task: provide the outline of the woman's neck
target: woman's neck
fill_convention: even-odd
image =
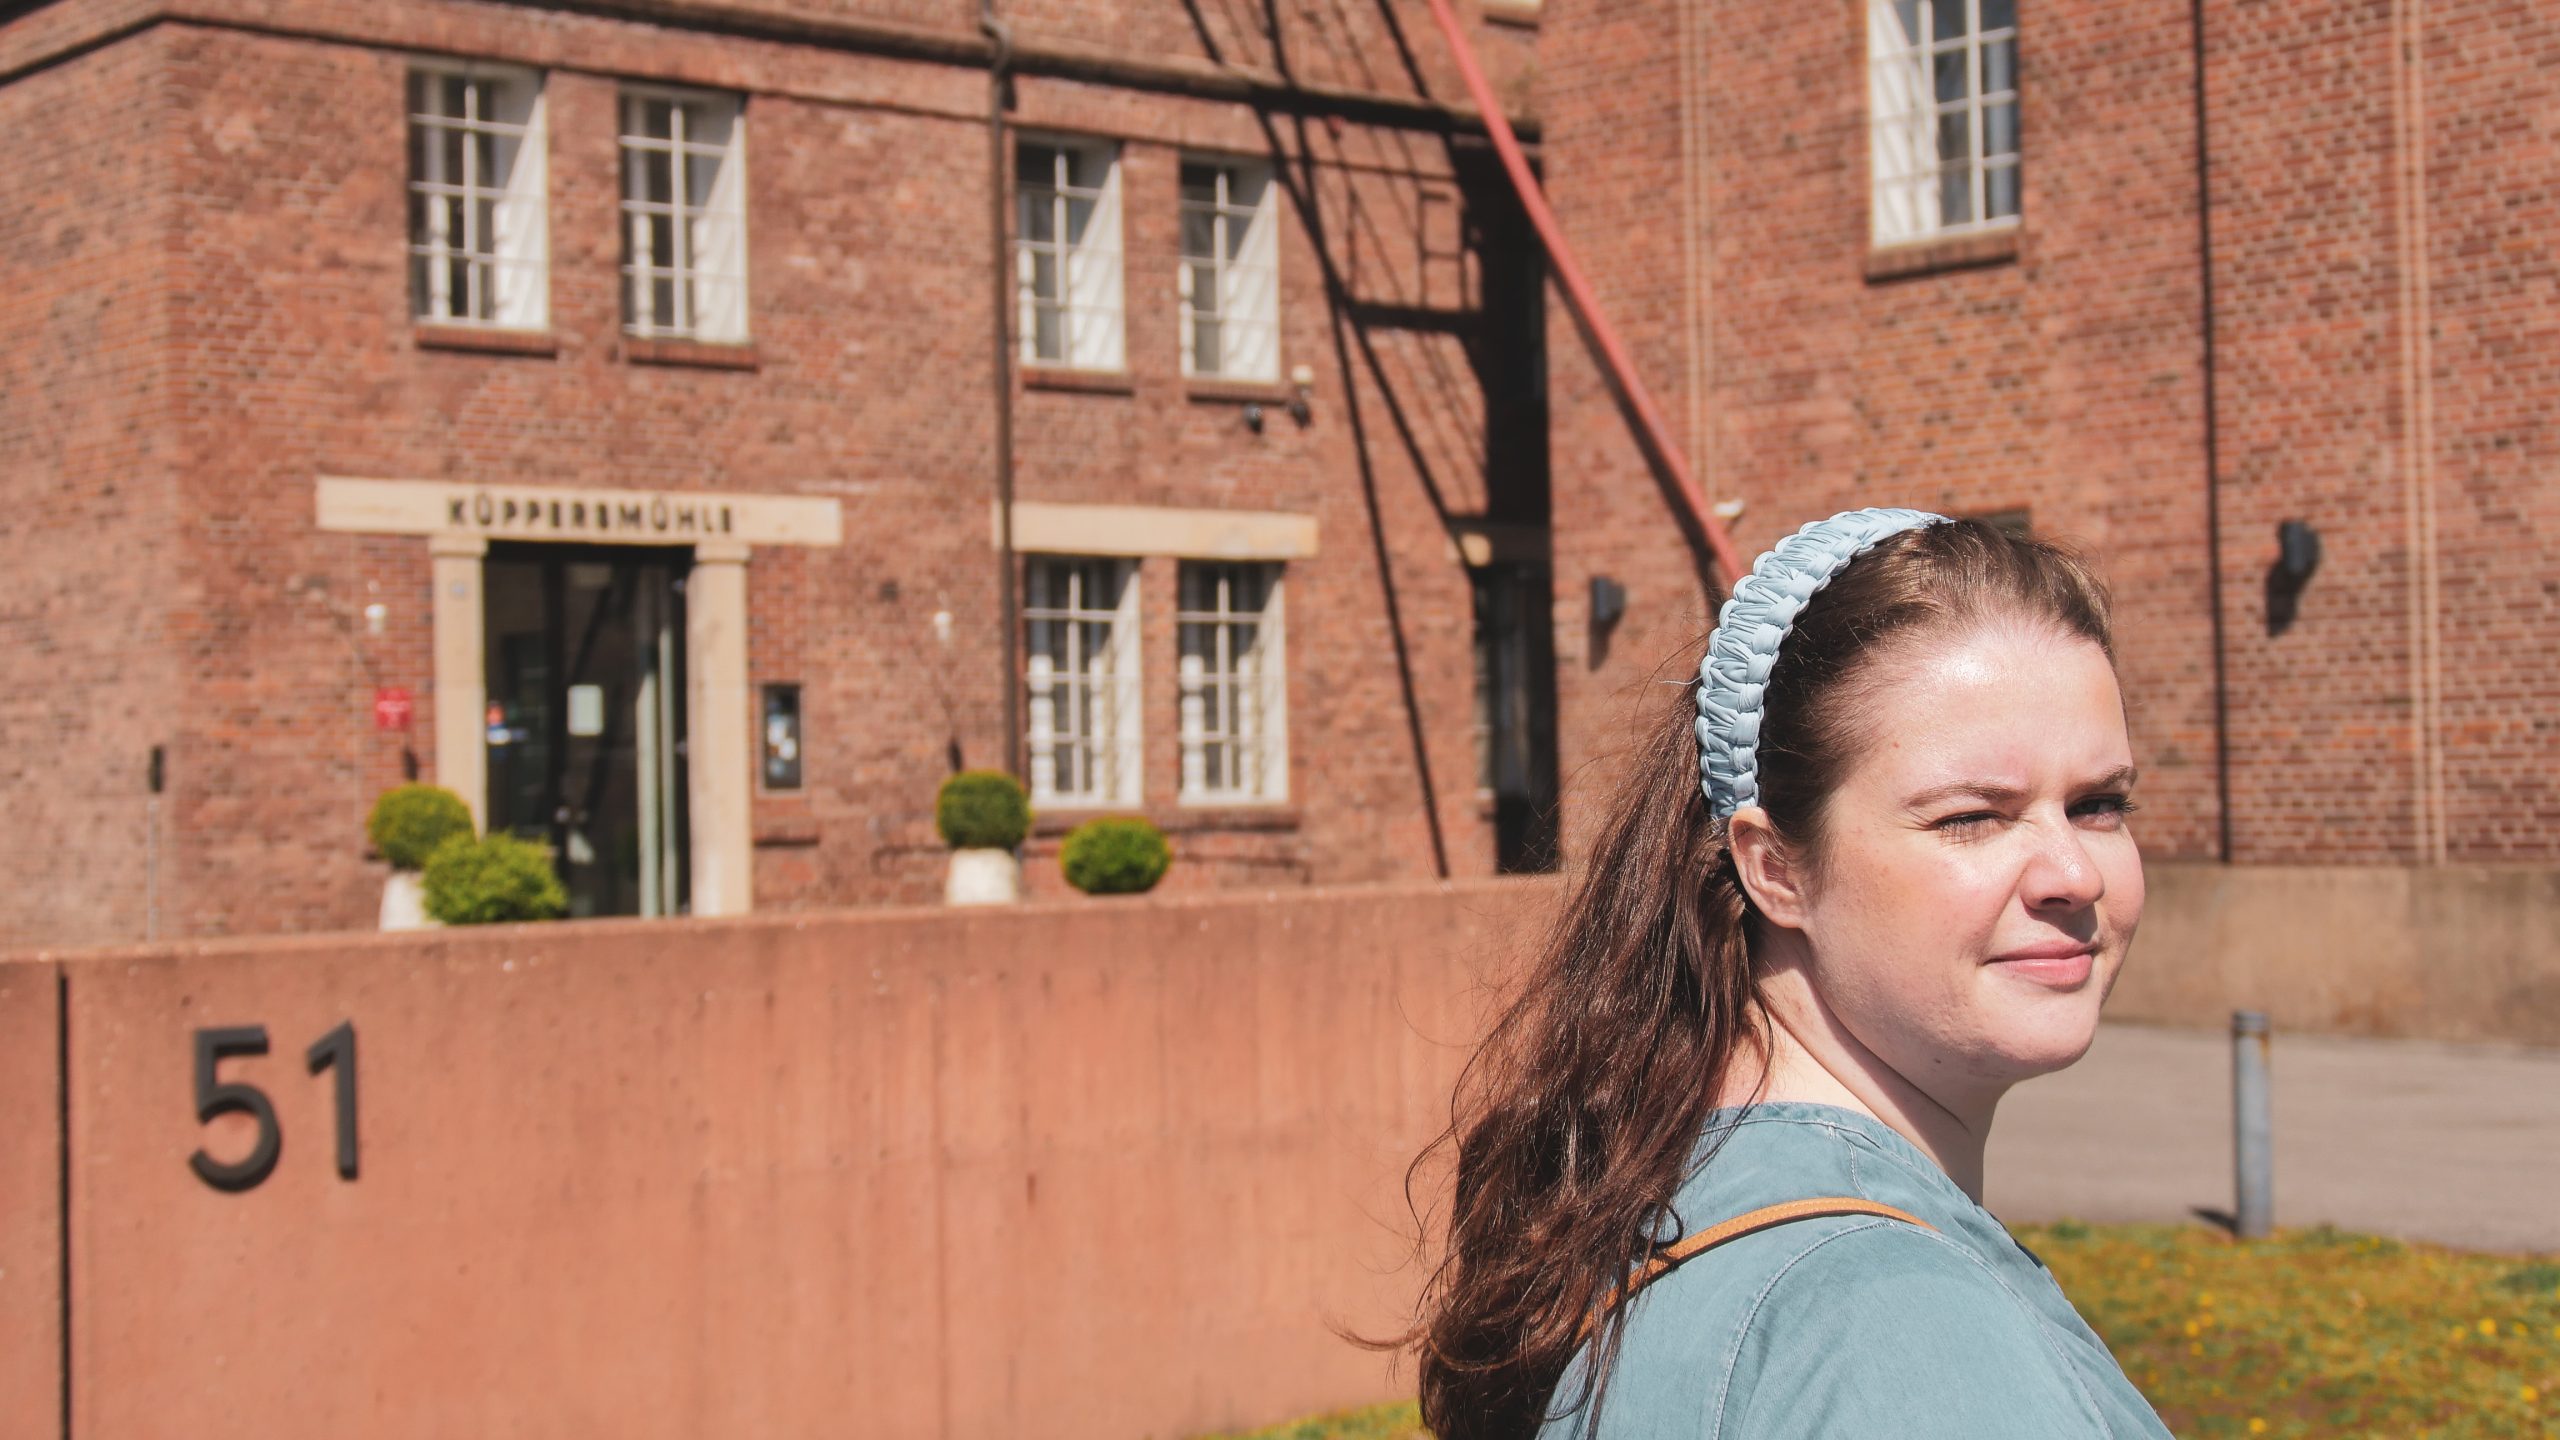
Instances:
[[[1720,1106],[1769,1101],[1791,1101],[1836,1106],[1869,1116],[1903,1136],[1941,1167],[1977,1205],[1983,1194],[1985,1148],[1999,1095],[1934,1095],[1913,1083],[1864,1046],[1829,1014],[1795,970],[1775,971],[1764,978],[1754,1026],[1766,1040],[1765,1064],[1754,1065],[1744,1056],[1731,1069],[1716,1102]]]

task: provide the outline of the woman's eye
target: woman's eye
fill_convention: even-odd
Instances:
[[[2118,820],[2134,812],[2138,807],[2125,795],[2103,795],[2086,798],[2073,808],[2076,814],[2099,816]]]
[[[1943,818],[1933,823],[1932,828],[1940,830],[1962,830],[1979,827],[1999,818],[1994,812],[1969,812]]]

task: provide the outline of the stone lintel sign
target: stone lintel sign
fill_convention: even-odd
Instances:
[[[767,494],[599,489],[322,476],[317,481],[317,521],[321,530],[358,533],[469,536],[491,539],[677,546],[702,541],[728,541],[749,545],[836,546],[843,536],[840,503],[834,498]]]

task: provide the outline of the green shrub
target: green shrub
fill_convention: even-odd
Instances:
[[[1067,835],[1061,849],[1061,866],[1068,882],[1086,894],[1127,894],[1148,891],[1160,881],[1171,864],[1170,847],[1161,829],[1142,818],[1104,817],[1084,822]]]
[[[459,834],[446,840],[428,859],[422,875],[423,904],[430,917],[449,926],[554,919],[566,913],[569,899],[554,871],[546,846],[502,832],[479,838]]]
[[[396,870],[420,870],[442,842],[455,835],[469,836],[475,828],[465,801],[448,789],[421,783],[408,783],[384,792],[373,805],[366,822],[367,836],[374,847]]]
[[[957,773],[944,780],[936,801],[936,824],[941,837],[954,848],[985,848],[1011,850],[1019,846],[1030,828],[1031,813],[1026,792],[1015,778],[997,770],[970,770]]]

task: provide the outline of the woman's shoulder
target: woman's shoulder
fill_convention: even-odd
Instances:
[[[1954,1239],[1898,1221],[1863,1217],[1810,1222],[1760,1257],[1766,1274],[1728,1338],[1709,1436],[1783,1437],[1859,1433],[1982,1437],[2105,1434],[2109,1431],[2076,1363],[2023,1295],[1979,1255]]]
[[[1665,1275],[1633,1298],[1603,1408],[1602,1435],[1715,1437],[1719,1440],[1850,1434],[2005,1436],[2089,1434],[2076,1425],[2052,1428],[2056,1415],[2075,1420],[2087,1412],[2072,1397],[2067,1363],[2045,1342],[2033,1317],[1988,1268],[1953,1240],[1902,1221],[1867,1214],[1792,1221],[1727,1242]],[[1912,1423],[1939,1410],[1949,1417],[1946,1429]],[[1987,1405],[1997,1423],[1986,1423],[1976,1409]],[[2027,1418],[2026,1429],[2004,1417],[2014,1412]]]

